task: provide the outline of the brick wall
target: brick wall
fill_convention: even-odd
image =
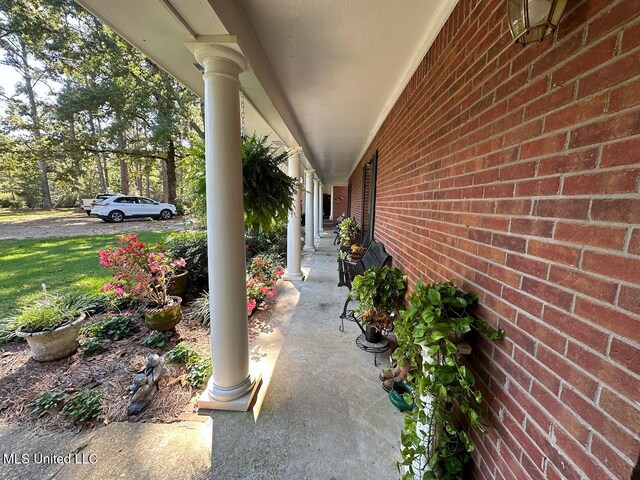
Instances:
[[[333,205],[334,219],[338,218],[342,214],[347,212],[347,186],[333,186]]]
[[[464,289],[479,293],[478,313],[493,325],[506,329],[508,338],[495,344],[479,340],[471,362],[493,413],[494,427],[486,438],[475,438],[473,475],[477,478],[609,478],[628,479],[638,458],[640,425],[640,287],[640,0],[570,2],[557,35],[525,48],[513,44],[508,30],[505,0],[461,0],[423,60],[352,175],[352,215],[360,219],[361,167],[377,148],[379,152],[375,237],[384,242],[397,265],[409,275],[411,286],[419,276],[433,282],[456,277]]]

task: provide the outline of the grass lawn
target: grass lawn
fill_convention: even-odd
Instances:
[[[0,240],[0,318],[10,315],[16,308],[37,297],[41,291],[41,284],[45,283],[50,291],[63,289],[68,287],[88,292],[97,292],[110,278],[109,271],[99,264],[98,249],[116,245],[119,235],[101,235],[60,238],[18,240]],[[161,242],[166,236],[167,232],[140,232],[137,237],[142,241],[152,243]]]
[[[48,218],[68,215],[74,213],[80,213],[80,210],[76,208],[54,209],[50,210],[40,210],[22,209],[18,210],[6,208],[0,208],[0,223],[5,222],[18,222],[34,220],[41,218]]]

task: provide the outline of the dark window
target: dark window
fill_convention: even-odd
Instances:
[[[370,161],[363,166],[362,181],[363,181],[362,190],[361,217],[362,245],[367,246],[373,238],[375,214],[376,185],[378,152],[376,149]]]
[[[154,201],[149,199],[145,198],[138,197],[137,199],[139,204],[154,204]]]

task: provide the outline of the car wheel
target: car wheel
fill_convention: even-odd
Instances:
[[[115,210],[111,212],[110,212],[108,216],[108,220],[109,222],[118,223],[122,222],[124,219],[124,215],[121,211]]]
[[[171,211],[167,209],[163,209],[160,213],[160,219],[163,220],[167,220],[171,219],[173,215]]]

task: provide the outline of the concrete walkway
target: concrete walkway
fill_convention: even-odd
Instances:
[[[256,367],[262,369],[264,381],[253,410],[245,413],[215,411],[203,422],[179,422],[170,424],[114,423],[95,431],[34,436],[25,426],[0,426],[0,479],[104,479],[203,480],[208,478],[218,480],[249,479],[290,480],[382,480],[399,478],[394,464],[399,457],[399,439],[404,417],[389,402],[378,378],[380,367],[374,367],[372,354],[358,350],[354,342],[360,332],[355,324],[346,322],[344,334],[338,331],[339,317],[347,290],[337,287],[336,253],[331,232],[325,232],[317,251],[305,254],[303,266],[307,281],[282,284],[276,306],[267,312],[271,317],[250,353]],[[76,454],[69,463],[58,463],[54,455]],[[379,361],[386,361],[385,355],[379,355]],[[13,453],[18,457],[4,457]]]
[[[390,403],[378,377],[380,368],[373,365],[373,354],[359,350],[354,343],[360,332],[355,324],[347,321],[344,334],[338,331],[339,317],[347,292],[345,287],[337,288],[337,255],[331,232],[325,232],[316,252],[305,253],[302,270],[308,275],[305,282],[284,283],[271,323],[273,331],[261,337],[254,358],[258,359],[266,380],[253,413],[243,414],[216,411],[212,414],[213,428],[212,479],[342,479],[349,480],[392,479],[399,477],[394,463],[399,457],[399,439],[404,417]],[[383,353],[378,360],[388,360]]]

